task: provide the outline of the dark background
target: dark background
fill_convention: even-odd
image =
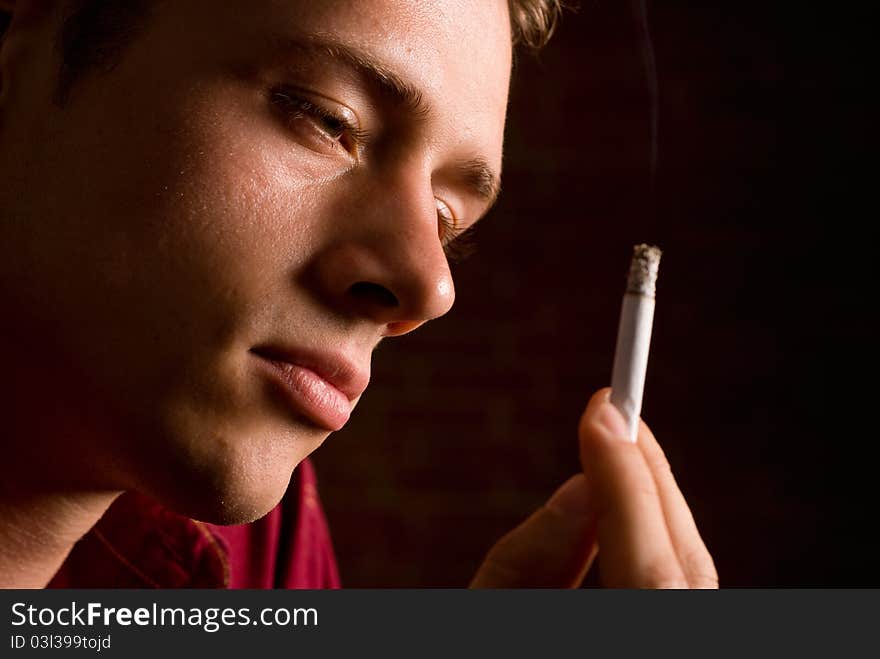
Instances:
[[[664,249],[643,414],[663,444],[726,586],[880,586],[873,532],[876,523],[878,438],[875,426],[876,246],[871,240],[875,211],[875,111],[866,99],[877,78],[871,66],[872,18],[856,9],[747,1],[702,3],[673,0],[648,6],[659,77],[659,154],[655,196],[650,193],[650,95],[632,3],[583,1],[579,13],[566,15],[555,38],[538,57],[520,53],[512,93],[502,200],[479,231],[477,255],[455,267],[458,301],[452,313],[409,336],[383,345],[375,354],[373,382],[348,428],[330,438],[314,456],[346,586],[465,586],[491,543],[540,505],[578,466],[575,427],[589,393],[608,383],[625,271],[633,243],[655,241]]]

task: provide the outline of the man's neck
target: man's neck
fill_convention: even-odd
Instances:
[[[59,569],[76,542],[91,529],[121,492],[66,492],[24,495],[0,491],[0,588],[44,588]]]

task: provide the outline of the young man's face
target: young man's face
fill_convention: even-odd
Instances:
[[[138,488],[191,515],[213,521],[245,521],[266,513],[282,495],[294,467],[345,421],[368,377],[371,352],[383,337],[398,335],[448,311],[455,297],[442,243],[451,236],[447,223],[466,228],[487,210],[499,170],[511,58],[507,0],[271,0],[159,2],[110,72],[90,72],[75,83],[63,107],[52,105],[59,65],[52,47],[57,21],[23,20],[3,47],[0,107],[0,212],[0,306],[10,312],[2,353],[16,379],[14,396],[38,445],[48,443],[71,477],[111,488]]]

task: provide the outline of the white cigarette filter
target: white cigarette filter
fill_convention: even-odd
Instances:
[[[654,246],[641,244],[635,246],[627,280],[627,287],[623,298],[613,366],[610,400],[621,413],[627,424],[629,441],[635,443],[637,439],[655,305],[655,294],[661,250]]]

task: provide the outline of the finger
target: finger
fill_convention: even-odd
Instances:
[[[583,474],[578,474],[567,481],[556,491],[549,501],[518,527],[503,537],[490,551],[471,584],[472,588],[576,587],[580,584],[596,554],[594,520],[588,498],[589,492]]]
[[[604,586],[631,588],[685,588],[687,582],[670,537],[656,484],[638,445],[627,441],[627,427],[621,415],[608,400],[610,389],[603,389],[592,397],[581,420],[579,428],[581,459],[590,489],[591,504],[596,509],[598,542],[601,552],[600,577]]]
[[[676,482],[667,459],[663,451],[649,427],[642,421],[639,428],[638,445],[651,472],[658,491],[669,534],[681,567],[691,588],[718,588],[718,579],[713,560],[700,535],[690,509]]]

